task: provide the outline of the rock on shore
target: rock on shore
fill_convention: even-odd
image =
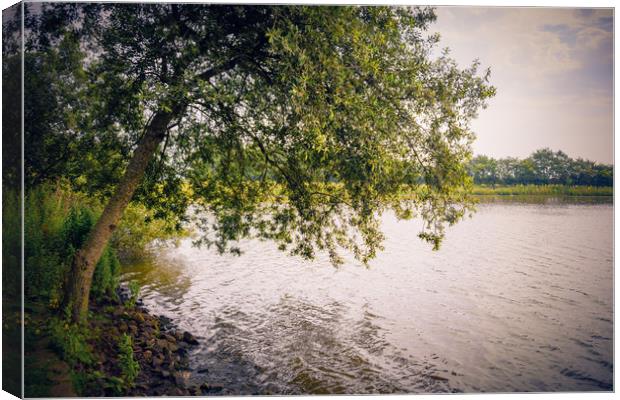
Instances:
[[[200,342],[189,332],[179,330],[167,317],[151,315],[145,307],[126,307],[120,303],[113,302],[104,305],[94,306],[91,310],[97,317],[91,319],[91,328],[99,333],[99,339],[91,343],[95,354],[99,354],[98,369],[107,376],[120,376],[121,372],[118,363],[118,340],[124,334],[131,335],[133,343],[134,359],[140,364],[140,370],[133,387],[124,395],[133,396],[192,396],[216,393],[222,390],[220,386],[200,385],[190,385],[191,370],[189,366],[188,351]],[[109,396],[113,394],[103,384],[88,396]]]

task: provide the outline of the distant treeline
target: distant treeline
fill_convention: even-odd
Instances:
[[[604,186],[613,186],[613,166],[597,163],[579,158],[574,160],[561,151],[554,152],[549,149],[540,149],[525,159],[510,158],[496,159],[482,155],[476,157],[468,164],[468,169],[476,184],[489,185],[569,185]]]

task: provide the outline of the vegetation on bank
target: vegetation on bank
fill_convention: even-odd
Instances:
[[[66,278],[75,252],[83,243],[102,210],[100,201],[71,189],[65,181],[36,186],[27,191],[24,204],[25,276],[25,298],[27,302],[45,304],[52,310],[59,309],[66,291]],[[182,236],[184,232],[175,230],[168,226],[166,221],[154,219],[151,211],[138,204],[130,204],[128,210],[109,245],[105,249],[96,267],[93,277],[91,299],[98,300],[112,296],[118,285],[120,270],[119,258],[138,257],[145,254],[147,247],[157,239],[164,242]]]
[[[111,330],[127,312],[136,313],[138,286],[132,283],[132,293],[122,302],[118,295],[122,259],[144,256],[156,238],[161,243],[176,239],[185,233],[171,228],[166,220],[154,219],[151,211],[138,204],[131,204],[115,235],[106,248],[95,269],[90,295],[92,307],[89,324],[79,325],[67,320],[67,309],[62,307],[70,265],[75,252],[83,243],[102,209],[100,201],[83,193],[72,190],[65,181],[38,185],[27,190],[24,205],[24,282],[26,357],[25,396],[72,395],[121,395],[135,392],[134,383],[141,367],[134,358],[133,347],[137,332],[126,331],[111,335]],[[19,229],[10,229],[11,225],[19,227],[18,194],[5,187],[3,195],[3,247],[6,256],[3,271],[3,283],[8,290],[19,280],[19,263],[11,257],[10,249],[20,242]],[[59,390],[54,373],[59,368],[70,380],[69,386]],[[5,317],[5,330],[19,324],[18,319],[9,324]],[[108,364],[113,361],[119,368],[111,368]],[[142,312],[141,320],[149,317]],[[111,340],[115,342],[101,350]]]
[[[506,195],[517,196],[523,195],[536,196],[613,196],[613,187],[609,186],[579,186],[557,185],[539,185],[530,184],[526,185],[499,185],[495,186],[489,185],[473,185],[472,194],[479,196],[502,196]]]

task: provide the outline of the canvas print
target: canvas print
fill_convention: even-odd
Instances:
[[[2,11],[2,136],[3,390],[19,397],[67,397],[369,394],[613,392],[613,46],[614,12],[613,8],[274,4],[268,5],[96,2],[21,2]]]

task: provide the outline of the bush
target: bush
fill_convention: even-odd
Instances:
[[[140,370],[139,363],[133,358],[133,345],[131,336],[124,333],[119,339],[118,345],[119,349],[119,363],[121,370],[121,378],[124,381],[126,388],[132,387],[136,378],[138,375]]]
[[[116,255],[116,252],[108,246],[105,250],[95,270],[91,290],[91,297],[98,300],[106,296],[115,296],[115,290],[119,283],[121,270],[120,263]]]
[[[138,375],[140,370],[139,363],[134,359],[133,352],[133,345],[131,336],[124,334],[118,338],[118,365],[120,369],[120,376],[108,375],[101,371],[88,368],[75,371],[72,371],[72,380],[76,391],[80,394],[87,394],[90,396],[123,396],[134,384],[135,380]]]
[[[140,287],[138,283],[135,281],[131,281],[128,286],[130,292],[130,296],[126,303],[126,306],[133,308],[136,304],[139,296],[140,291]]]
[[[90,208],[83,206],[72,207],[66,220],[63,232],[65,245],[68,249],[66,256],[66,261],[71,262],[76,251],[82,246],[94,224],[96,220],[94,213]],[[119,261],[114,251],[107,245],[95,269],[91,289],[91,298],[95,300],[100,300],[107,295],[110,296],[114,295],[114,290],[118,286],[121,269]]]
[[[63,280],[70,262],[67,258],[67,248],[65,244],[64,230],[65,220],[69,213],[73,201],[67,193],[59,187],[42,186],[28,190],[25,197],[24,210],[25,266],[24,264],[25,294],[31,300],[39,299],[48,302],[53,308],[58,305],[62,298]]]
[[[52,308],[56,308],[62,301],[65,277],[70,268],[75,252],[82,246],[97,218],[100,206],[59,184],[54,187],[50,185],[43,185],[29,190],[26,197],[25,210],[25,281],[26,295],[32,301],[43,300]],[[92,299],[99,300],[106,295],[112,295],[118,283],[120,274],[120,264],[115,252],[108,245],[95,269],[91,291]]]
[[[80,363],[86,365],[90,365],[94,359],[91,349],[87,342],[88,334],[88,330],[75,324],[71,324],[64,320],[56,317],[51,319],[49,325],[52,346],[57,349],[64,360],[68,362],[72,367]]]

